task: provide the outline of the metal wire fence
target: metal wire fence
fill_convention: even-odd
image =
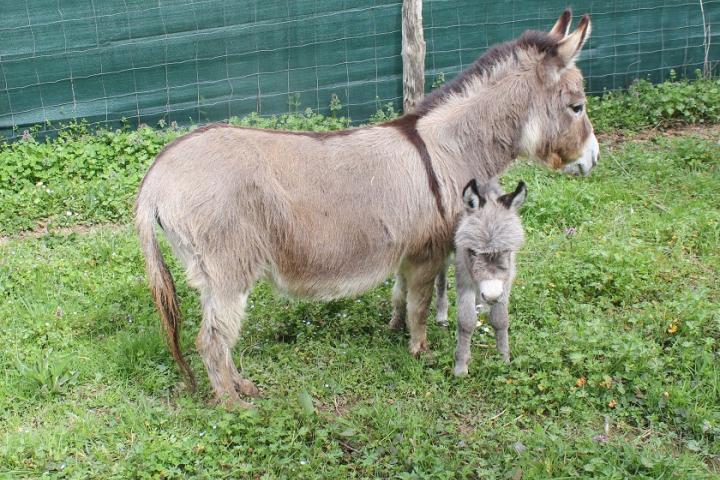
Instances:
[[[343,103],[342,114],[363,122],[382,105],[392,101],[399,108],[402,99],[401,0],[159,0],[152,2],[141,0],[0,0],[0,132],[12,139],[31,125],[63,122],[84,118],[92,125],[113,126],[124,120],[132,123],[202,123],[257,112],[264,115],[312,109],[326,114],[332,93]],[[636,78],[663,81],[673,68],[679,76],[693,76],[694,70],[720,60],[720,0],[673,1],[669,0],[580,0],[571,4],[576,13],[591,13],[594,31],[580,62],[591,94],[627,86]],[[512,39],[528,28],[549,29],[568,2],[517,0],[496,1],[474,0],[425,0],[423,15],[427,46],[426,71],[428,87],[442,73],[449,79],[495,43]]]

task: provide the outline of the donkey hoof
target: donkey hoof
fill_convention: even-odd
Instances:
[[[405,326],[405,321],[401,318],[394,315],[393,316],[391,320],[388,325],[388,328],[393,331],[400,331],[404,330]]]
[[[260,397],[260,392],[258,388],[254,384],[252,381],[245,379],[239,379],[234,381],[235,390],[239,393],[245,396],[256,398]]]
[[[235,392],[230,393],[224,393],[220,395],[216,394],[212,403],[223,408],[228,411],[232,411],[238,409],[252,409],[256,407],[254,405],[239,398],[238,394]]]
[[[423,340],[418,342],[411,342],[409,350],[414,357],[418,357],[422,353],[426,353],[429,355],[427,340]]]
[[[441,327],[444,328],[450,327],[449,326],[449,322],[447,318],[446,317],[442,318],[443,317],[438,317],[436,320],[436,324]]]
[[[230,400],[226,399],[219,403],[226,410],[230,412],[235,411],[239,409],[246,410],[251,410],[257,407],[251,403],[245,401],[240,399]]]

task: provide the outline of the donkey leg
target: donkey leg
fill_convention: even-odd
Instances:
[[[397,331],[403,330],[406,326],[407,304],[407,288],[406,281],[402,273],[398,273],[395,278],[395,282],[392,293],[392,308],[393,306],[392,317],[388,327],[391,329]]]
[[[447,285],[447,275],[449,263],[447,261],[443,266],[443,268],[437,276],[435,282],[437,301],[437,309],[436,322],[439,326],[446,327],[449,325],[448,318],[448,310],[449,306],[448,302]]]
[[[232,405],[251,407],[249,403],[242,401],[239,397],[238,392],[247,395],[257,395],[258,391],[251,381],[242,378],[236,368],[232,358],[232,350],[238,339],[241,325],[248,296],[248,291],[235,296],[221,295],[211,292],[203,292],[201,300],[203,309],[203,321],[196,341],[196,345],[205,365],[217,401]]]
[[[410,332],[410,340],[409,349],[411,354],[416,356],[420,353],[428,350],[427,337],[427,319],[430,305],[432,298],[434,282],[437,271],[434,265],[428,265],[427,264],[411,268],[408,273],[408,291],[407,295],[408,325]]]

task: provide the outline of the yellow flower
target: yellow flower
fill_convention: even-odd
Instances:
[[[678,330],[678,325],[674,322],[672,323],[671,323],[667,330],[668,333],[671,334],[675,334]]]

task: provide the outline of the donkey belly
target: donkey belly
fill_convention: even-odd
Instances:
[[[380,268],[374,271],[358,271],[341,275],[330,276],[311,273],[314,265],[308,265],[309,269],[308,273],[298,275],[293,273],[287,274],[278,271],[272,272],[268,279],[279,291],[295,297],[322,300],[328,300],[356,296],[374,287],[389,277],[396,269]]]
[[[373,228],[383,223],[355,217],[348,217],[306,222],[309,227],[295,230],[293,234],[286,236],[286,242],[274,250],[274,269],[269,276],[278,289],[294,296],[322,299],[330,299],[357,295],[375,286],[395,272],[399,265],[406,247],[401,241],[396,240],[389,227]]]
[[[395,272],[404,256],[415,254],[436,235],[438,218],[424,171],[412,145],[402,142],[387,128],[371,129],[354,134],[354,144],[342,146],[339,139],[318,140],[302,136],[287,136],[250,129],[215,128],[185,139],[167,152],[146,177],[143,196],[155,203],[157,214],[163,225],[173,231],[192,254],[186,256],[191,260],[199,259],[197,277],[221,286],[233,285],[245,291],[263,275],[280,290],[296,296],[326,299],[356,295],[378,284]],[[390,156],[387,145],[397,145]]]

